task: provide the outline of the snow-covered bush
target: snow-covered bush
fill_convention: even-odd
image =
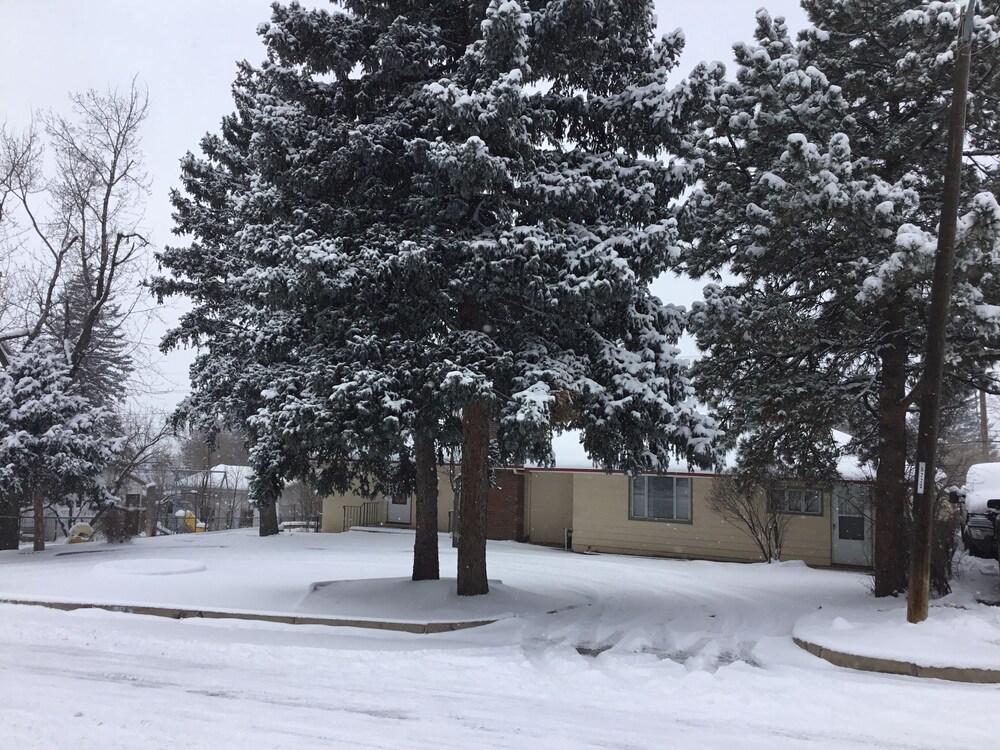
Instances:
[[[138,533],[139,513],[137,509],[129,508],[116,504],[107,506],[100,515],[96,523],[98,531],[105,537],[108,542],[119,544],[129,542]]]

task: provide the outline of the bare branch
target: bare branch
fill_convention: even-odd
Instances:
[[[92,90],[70,96],[71,109],[67,114],[39,113],[35,124],[21,135],[0,129],[0,216],[18,244],[18,261],[9,277],[18,288],[3,289],[5,302],[0,326],[30,328],[29,340],[45,335],[61,339],[75,379],[79,376],[93,348],[105,340],[96,328],[118,329],[120,321],[110,317],[136,314],[136,299],[145,292],[137,281],[148,244],[140,226],[143,202],[150,183],[143,166],[140,131],[148,112],[148,94],[133,81],[127,89]],[[55,169],[50,177],[42,174],[42,138]]]
[[[781,559],[784,541],[791,516],[777,511],[770,503],[770,487],[765,483],[742,483],[730,475],[716,478],[709,500],[711,508],[727,522],[739,529],[755,543],[763,558],[768,562]]]

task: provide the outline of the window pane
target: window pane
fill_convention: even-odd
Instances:
[[[669,477],[646,477],[649,512],[650,517],[662,519],[674,519],[673,479]]]
[[[675,478],[675,485],[676,519],[687,521],[691,520],[691,480],[686,478]]]
[[[869,488],[863,485],[848,485],[845,501],[841,504],[840,515],[865,516],[870,503]]]
[[[647,517],[646,488],[646,477],[634,477],[632,480],[632,517],[641,518]]]
[[[865,538],[865,519],[861,517],[849,516],[840,516],[838,520],[838,535],[840,540],[852,540],[863,541]]]
[[[779,489],[773,489],[769,491],[769,506],[772,512],[780,512],[786,509],[785,504],[785,498],[784,491]]]
[[[803,494],[801,489],[787,489],[785,492],[786,501],[785,502],[785,509],[792,512],[802,512],[803,502],[802,494]]]
[[[807,490],[803,492],[803,512],[813,514],[821,514],[821,495],[819,491],[813,490]]]

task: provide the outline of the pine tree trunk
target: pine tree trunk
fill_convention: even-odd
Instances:
[[[908,494],[905,471],[906,451],[906,346],[905,335],[902,331],[902,315],[890,307],[885,313],[885,321],[893,334],[888,345],[880,352],[881,364],[881,384],[879,392],[879,451],[874,493],[875,516],[874,531],[874,594],[878,597],[897,595],[907,588],[907,559],[906,506]]]
[[[40,489],[36,488],[32,493],[34,522],[33,545],[33,550],[37,552],[45,550],[45,525],[43,495]]]
[[[416,497],[415,504],[416,520],[412,580],[436,580],[440,579],[438,540],[438,494],[437,471],[434,438],[419,431],[414,434],[414,449],[416,477]]]
[[[0,500],[0,550],[18,550],[20,542],[20,502],[12,497]]]
[[[474,400],[466,404],[463,410],[463,437],[460,512],[461,523],[458,552],[457,592],[461,596],[471,596],[485,594],[489,592],[486,562],[486,537],[489,435],[488,407],[482,401]]]
[[[266,503],[261,503],[259,507],[260,518],[259,531],[259,536],[264,537],[278,534],[279,530],[277,514],[277,500],[271,500]]]

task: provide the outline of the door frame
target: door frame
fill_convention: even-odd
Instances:
[[[871,483],[839,482],[831,489],[830,496],[831,520],[831,565],[838,565],[854,567],[869,568],[873,566],[873,518],[872,487]],[[862,488],[868,496],[860,500],[864,505],[861,516],[864,520],[864,540],[842,540],[839,537],[840,500],[838,498],[838,490],[846,488]],[[843,557],[839,560],[837,554],[838,542],[850,544],[857,541],[861,541],[862,549],[859,557],[856,548],[851,554],[841,545]]]

